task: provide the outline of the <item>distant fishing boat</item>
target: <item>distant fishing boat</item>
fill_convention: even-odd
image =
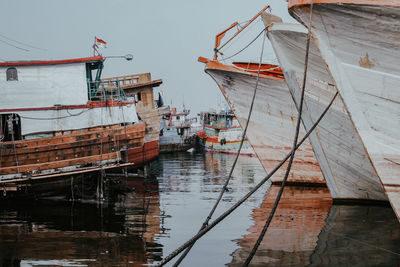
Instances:
[[[125,166],[133,166],[134,163],[127,161],[129,150],[142,147],[145,133],[145,124],[139,121],[134,102],[126,99],[117,81],[107,84],[101,83],[100,78],[104,60],[102,56],[64,60],[0,62],[0,93],[0,188],[2,197],[27,193],[50,194],[73,184],[73,176]]]
[[[399,220],[400,220],[400,98],[399,92],[400,78],[400,26],[400,2],[391,0],[374,1],[370,0],[289,0],[289,10],[292,16],[305,25],[309,26],[310,6],[313,2],[311,29],[314,40],[336,85],[364,147],[368,154],[368,158],[372,163]]]
[[[375,200],[388,201],[383,188],[359,136],[353,124],[341,97],[337,96],[330,109],[314,131],[309,137],[320,166],[324,174],[333,199],[338,200]],[[304,71],[304,63],[308,31],[301,24],[273,23],[268,29],[268,36],[272,44],[284,74],[291,94],[298,108],[299,107]],[[329,74],[318,50],[312,40],[310,44],[307,78],[302,120],[307,131],[311,128],[327,106],[337,91],[336,87]]]
[[[207,150],[205,151],[227,153],[237,153],[242,139],[243,132],[234,114],[231,110],[225,111],[221,110],[221,111],[202,112],[200,116],[204,129],[198,133],[201,140],[201,145]],[[254,152],[247,138],[245,138],[240,154],[254,155]]]
[[[195,135],[191,131],[191,122],[188,117],[190,111],[184,108],[182,112],[177,112],[176,108],[172,108],[171,112],[165,113],[160,122],[161,126],[160,135],[160,153],[167,153],[179,151],[186,151],[194,147],[195,143]]]

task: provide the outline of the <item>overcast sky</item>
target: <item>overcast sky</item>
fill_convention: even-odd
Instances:
[[[163,83],[159,89],[163,91],[166,102],[181,109],[183,100],[187,108],[192,109],[192,115],[216,107],[224,101],[217,86],[209,76],[204,73],[204,64],[197,62],[198,56],[212,58],[215,35],[236,21],[244,23],[252,17],[268,4],[272,7],[272,13],[281,17],[287,22],[295,22],[287,12],[287,2],[283,0],[264,1],[260,0],[200,0],[196,1],[186,0],[93,0],[13,0],[2,3],[0,22],[2,26],[0,32],[0,61],[29,60],[65,59],[91,56],[93,52],[91,47],[95,36],[107,41],[107,48],[101,50],[103,56],[125,55],[129,53],[134,56],[133,62],[120,59],[106,59],[103,77],[126,75],[140,73],[151,72],[153,79],[163,79]],[[262,20],[258,19],[245,31],[223,52],[226,57],[233,54],[253,39],[263,28]],[[247,50],[233,60],[259,61],[262,37]],[[264,62],[276,62],[270,44],[266,41]],[[14,45],[25,50],[18,49],[8,44]]]

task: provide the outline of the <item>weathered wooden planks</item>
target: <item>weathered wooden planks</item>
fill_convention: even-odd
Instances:
[[[398,1],[371,1],[364,0],[356,1],[350,4],[344,4],[339,1],[329,0],[330,4],[323,4],[327,1],[321,1],[313,6],[312,29],[313,38],[324,60],[355,126],[363,144],[385,190],[391,204],[400,221],[400,166],[396,161],[400,154],[400,93],[399,89],[400,79],[400,38],[400,9]],[[301,6],[293,5],[290,11],[294,17],[305,25],[309,25],[310,7],[308,2]],[[368,3],[374,2],[374,6]]]
[[[369,159],[366,151],[340,96],[337,96],[330,109],[314,131],[309,137],[314,151],[327,182],[333,199],[370,200],[386,201],[387,199],[377,175]],[[303,78],[307,33],[303,25],[282,23],[274,24],[268,28],[268,35],[284,73],[290,91],[298,108],[299,106]],[[311,128],[327,106],[337,91],[318,50],[312,41],[310,47],[307,78],[302,119],[304,125],[307,130]]]
[[[14,174],[29,172],[39,172],[48,169],[55,169],[70,166],[90,164],[100,161],[113,159],[117,161],[122,158],[119,154],[122,149],[129,149],[143,146],[143,141],[145,133],[145,125],[143,123],[131,125],[114,127],[107,127],[102,132],[101,128],[91,129],[70,134],[51,137],[41,138],[37,140],[22,140],[15,142],[15,150],[13,142],[0,143],[1,155],[0,175]]]
[[[40,172],[49,169],[55,169],[70,166],[77,166],[104,161],[113,160],[117,161],[120,160],[120,152],[115,152],[117,153],[99,154],[93,156],[76,158],[77,159],[72,159],[56,161],[42,163],[36,164],[23,165],[19,166],[5,167],[0,169],[0,174],[26,173],[27,172]]]
[[[274,76],[260,75],[253,111],[250,121],[247,136],[258,157],[267,173],[283,158],[290,153],[297,120],[297,111],[289,91],[283,78],[279,78]],[[211,61],[206,64],[206,72],[211,75],[220,88],[236,116],[242,126],[246,125],[249,109],[252,99],[257,78],[256,74],[249,72],[245,72],[231,66],[224,65],[218,62]],[[294,160],[294,164],[287,182],[292,184],[302,183],[318,185],[324,185],[325,181],[308,140],[297,150]],[[283,166],[271,179],[274,182],[279,183],[282,181],[285,171]],[[304,129],[301,129],[300,136],[304,135]]]

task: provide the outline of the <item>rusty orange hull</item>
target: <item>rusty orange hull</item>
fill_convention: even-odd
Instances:
[[[145,133],[145,125],[144,123],[124,126],[119,125],[89,128],[89,129],[73,131],[67,134],[62,134],[50,137],[4,142],[0,144],[2,155],[1,159],[0,176],[2,181],[4,180],[26,176],[34,177],[33,176],[53,174],[59,172],[63,172],[63,169],[70,171],[78,168],[94,166],[102,163],[118,163],[121,159],[121,150],[134,148],[142,146]]]
[[[139,168],[144,166],[145,165],[158,158],[159,154],[159,141],[157,140],[153,140],[155,141],[151,141],[144,143],[144,145],[140,147],[134,148],[128,150],[128,162],[135,164],[130,168]]]

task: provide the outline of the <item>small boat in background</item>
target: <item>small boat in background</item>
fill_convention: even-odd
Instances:
[[[167,153],[179,151],[186,151],[194,147],[195,143],[195,135],[191,131],[191,122],[188,116],[190,113],[190,111],[184,108],[182,112],[177,112],[176,108],[172,108],[171,112],[165,113],[160,122],[161,126],[160,135],[160,153]]]
[[[197,134],[201,140],[201,144],[205,149],[206,151],[226,153],[237,153],[242,139],[243,132],[234,114],[231,110],[220,110],[222,111],[201,112],[200,116],[204,129]],[[255,154],[247,138],[244,141],[240,154],[253,155]]]
[[[128,159],[129,150],[142,147],[144,143],[145,124],[139,120],[136,111],[135,102],[126,98],[116,80],[111,84],[101,82],[100,78],[103,67],[104,57],[100,56],[63,60],[41,61],[20,61],[0,63],[0,91],[2,96],[0,100],[0,180],[1,197],[33,194],[37,197],[41,195],[50,195],[73,185],[76,175],[83,179],[83,174],[102,171],[125,166],[135,166]],[[91,72],[97,72],[94,77]]]

